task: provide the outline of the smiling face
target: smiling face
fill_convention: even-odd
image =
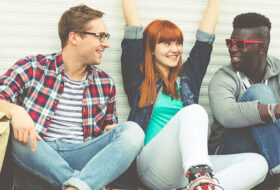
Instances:
[[[170,69],[176,67],[179,63],[182,53],[182,44],[176,41],[171,41],[169,42],[164,42],[158,43],[155,45],[155,49],[153,53],[154,58],[154,62],[159,69],[166,75],[168,76]]]
[[[83,37],[79,36],[77,40],[77,46],[76,50],[80,57],[83,64],[90,65],[97,65],[101,63],[101,59],[103,55],[104,50],[109,47],[109,43],[108,39],[106,39],[102,42],[101,42],[99,37],[94,35],[84,34],[83,33]],[[102,18],[98,18],[93,20],[88,23],[88,30],[83,32],[100,33],[108,33],[107,27],[106,27],[105,23]]]
[[[233,46],[229,48],[229,52],[231,60],[231,63],[234,69],[241,72],[248,73],[248,72],[258,70],[258,67],[260,67],[260,59],[264,54],[264,48],[263,44],[251,43],[253,44],[246,44],[245,48],[241,50],[237,49],[236,45]],[[263,27],[259,27],[255,28],[235,28],[232,33],[231,38],[231,39],[235,40],[239,39],[246,40],[259,41],[261,40],[259,36],[260,32],[262,31]]]

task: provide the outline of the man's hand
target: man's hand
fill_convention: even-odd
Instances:
[[[14,137],[16,140],[23,144],[28,144],[30,138],[31,150],[34,151],[35,151],[36,147],[36,140],[40,141],[41,139],[36,130],[35,127],[34,123],[32,119],[25,109],[21,107],[18,107],[18,109],[14,110],[14,114],[13,112],[12,117],[11,124],[13,129]]]
[[[105,126],[104,131],[104,133],[109,130],[113,128],[117,125],[119,124],[116,123],[114,124],[113,124]]]

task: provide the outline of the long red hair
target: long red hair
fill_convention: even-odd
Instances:
[[[149,24],[145,29],[143,33],[144,48],[144,63],[142,63],[140,69],[144,76],[144,80],[140,88],[141,96],[138,106],[142,108],[149,105],[155,103],[157,94],[156,89],[156,83],[161,77],[164,83],[163,92],[167,94],[172,96],[172,99],[176,98],[177,99],[180,97],[176,89],[176,79],[181,69],[182,63],[182,57],[181,57],[177,66],[170,69],[168,78],[165,77],[158,67],[154,64],[152,52],[154,52],[156,44],[158,43],[176,41],[179,43],[183,44],[183,36],[182,32],[179,27],[175,24],[167,20],[155,20]]]

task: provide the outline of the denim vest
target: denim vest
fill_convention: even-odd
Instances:
[[[125,36],[122,42],[122,54],[121,59],[122,73],[125,92],[126,92],[131,109],[128,118],[129,121],[133,121],[139,124],[145,132],[150,120],[153,112],[154,104],[145,107],[140,109],[138,105],[140,98],[140,93],[139,88],[144,80],[144,77],[141,73],[139,68],[144,59],[144,51],[142,37],[142,27],[136,27],[126,26],[125,31]],[[190,104],[198,103],[199,94],[202,81],[207,69],[209,63],[212,50],[212,44],[215,38],[214,34],[209,34],[202,31],[198,30],[196,36],[196,42],[189,55],[187,61],[183,63],[183,67],[176,81],[179,86],[179,93],[183,106],[192,105]],[[160,95],[163,82],[161,79],[156,84],[158,96]]]

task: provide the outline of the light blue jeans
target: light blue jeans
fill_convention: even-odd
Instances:
[[[220,146],[218,150],[218,154],[227,154],[247,152],[254,152],[261,153],[265,158],[268,164],[271,175],[280,173],[280,120],[278,119],[275,124],[271,122],[243,128],[231,129],[226,129],[224,134],[221,140]],[[240,99],[239,102],[244,102],[258,100],[264,104],[273,104],[277,103],[274,95],[270,87],[264,84],[255,84],[248,88],[245,92]]]
[[[44,179],[54,186],[57,189],[65,189],[65,187],[69,185],[77,187],[80,190],[99,190],[123,173],[129,166],[140,151],[143,145],[144,139],[144,134],[141,128],[134,122],[124,122],[96,138],[84,143],[75,144],[63,142],[58,140],[53,142],[37,141],[37,147],[35,152],[31,152],[30,144],[24,145],[13,139],[13,159],[17,164],[26,170]],[[16,189],[20,190],[21,186]]]

